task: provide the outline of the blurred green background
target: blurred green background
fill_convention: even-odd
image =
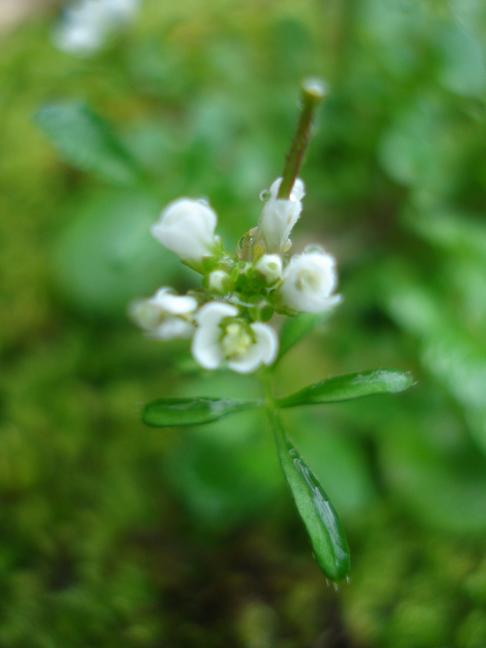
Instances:
[[[209,0],[145,1],[134,21],[89,58],[63,53],[52,44],[59,6],[32,16],[0,39],[0,647],[102,647],[486,648],[486,111],[486,8],[480,0]],[[419,383],[409,394],[314,409],[287,417],[293,438],[332,497],[348,529],[353,561],[351,582],[334,591],[319,572],[277,466],[270,432],[259,415],[242,415],[205,428],[169,431],[143,428],[139,413],[146,400],[169,395],[246,395],[257,389],[250,378],[222,373],[199,375],[184,345],[166,345],[145,339],[125,317],[128,301],[169,283],[185,290],[195,279],[149,237],[148,228],[166,202],[181,195],[207,196],[219,214],[221,230],[229,246],[259,218],[259,193],[278,175],[295,124],[299,81],[307,74],[324,76],[331,86],[303,173],[307,188],[305,211],[293,237],[296,250],[316,239],[338,257],[343,302],[323,328],[289,354],[278,373],[281,394],[331,374],[383,367],[412,370]]]

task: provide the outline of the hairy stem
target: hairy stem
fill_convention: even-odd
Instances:
[[[289,199],[294,183],[298,176],[310,138],[314,114],[317,107],[325,95],[325,85],[319,80],[310,79],[303,82],[301,93],[301,111],[297,128],[289,151],[287,155],[277,198],[282,199]]]

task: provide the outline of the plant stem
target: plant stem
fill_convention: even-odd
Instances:
[[[272,384],[272,375],[271,370],[267,369],[263,369],[260,374],[260,380],[263,387],[265,402],[265,408],[269,413],[275,411],[276,407],[275,400],[273,395]]]
[[[308,79],[303,82],[301,92],[301,111],[297,128],[289,151],[286,157],[284,169],[282,175],[282,179],[278,193],[278,199],[289,199],[296,178],[297,179],[310,138],[314,114],[317,107],[325,95],[325,86],[321,81],[313,79]]]
[[[282,443],[285,443],[283,430],[277,404],[272,389],[272,370],[267,368],[262,370],[260,374],[260,380],[263,387],[265,400],[264,401],[265,410],[268,420],[273,431],[277,449],[282,446]],[[284,469],[280,459],[279,459],[282,470]]]

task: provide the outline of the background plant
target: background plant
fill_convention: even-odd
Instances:
[[[285,644],[300,646],[317,642],[394,646],[484,646],[485,569],[483,555],[485,525],[483,433],[484,314],[484,8],[474,3],[333,2],[323,7],[312,2],[239,5],[230,13],[217,1],[200,6],[180,2],[173,9],[147,0],[135,26],[91,60],[59,55],[50,45],[51,18],[24,27],[2,44],[1,63],[1,276],[5,307],[0,312],[2,413],[1,434],[3,521],[1,639],[4,645],[109,644],[120,638],[133,645]],[[190,281],[145,233],[161,205],[176,195],[208,193],[219,211],[235,215],[224,221],[224,239],[235,245],[242,224],[253,225],[247,202],[276,174],[293,124],[295,85],[309,71],[329,78],[334,93],[325,107],[303,179],[312,190],[306,205],[306,236],[326,242],[340,262],[343,303],[339,310],[277,368],[283,393],[329,374],[383,366],[410,367],[421,387],[389,403],[380,397],[326,408],[326,431],[315,411],[288,411],[288,425],[301,430],[299,448],[344,516],[353,550],[353,581],[338,594],[324,589],[281,485],[269,435],[261,434],[261,422],[250,413],[219,423],[182,434],[138,428],[138,410],[147,397],[156,398],[170,386],[174,394],[256,398],[252,385],[223,376],[199,381],[191,364],[178,360],[180,350],[155,349],[125,321],[125,304],[138,294],[151,293],[167,275],[182,290]],[[87,159],[80,174],[62,162],[30,120],[40,106],[68,101],[80,102],[112,124],[112,135],[144,169],[143,178]],[[134,242],[128,251],[119,240]]]

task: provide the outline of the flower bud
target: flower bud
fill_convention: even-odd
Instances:
[[[288,250],[291,243],[289,237],[291,232],[299,217],[302,210],[302,200],[305,194],[303,180],[297,179],[288,199],[280,199],[277,197],[282,178],[278,178],[272,185],[270,189],[270,196],[263,208],[260,223],[260,227],[268,252],[279,252]]]
[[[204,257],[213,255],[217,239],[214,233],[217,221],[216,213],[203,201],[181,198],[169,204],[162,213],[158,222],[152,226],[151,232],[158,241],[185,261],[200,262]]]
[[[284,271],[281,292],[283,303],[293,309],[304,312],[318,312],[323,311],[333,306],[340,300],[339,296],[331,296],[337,285],[337,277],[334,258],[326,253],[311,252],[293,256]]]
[[[218,293],[223,294],[229,290],[230,284],[230,278],[227,272],[223,270],[214,270],[209,274],[208,279],[208,286],[210,290]]]
[[[258,261],[255,266],[256,270],[264,276],[267,284],[272,284],[278,281],[282,276],[282,260],[280,256],[276,254],[264,254]]]

